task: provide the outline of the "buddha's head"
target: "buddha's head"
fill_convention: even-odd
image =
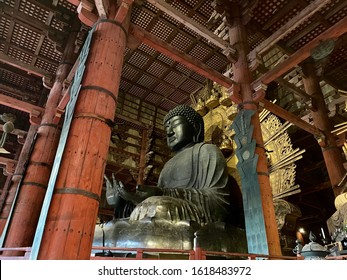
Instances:
[[[167,137],[167,143],[169,148],[174,152],[178,152],[197,143],[204,141],[204,123],[201,115],[197,113],[194,109],[186,105],[179,105],[173,109],[168,112],[164,119],[164,127],[166,131]]]

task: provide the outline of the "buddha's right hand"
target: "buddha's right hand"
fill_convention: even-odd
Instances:
[[[142,201],[143,199],[142,194],[127,191],[124,186],[124,185],[121,181],[117,181],[115,178],[114,174],[112,174],[112,183],[110,180],[107,176],[103,175],[106,181],[106,198],[109,205],[114,207],[118,205],[123,198],[125,201],[129,201],[135,204],[135,205]]]
[[[119,191],[118,192],[119,187],[119,183],[122,183],[117,181],[116,180],[114,174],[112,174],[112,183],[111,181],[105,174],[104,177],[106,181],[106,199],[109,205],[113,207],[117,207],[121,202],[121,198]]]

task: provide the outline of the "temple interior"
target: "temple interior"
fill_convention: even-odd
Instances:
[[[156,185],[164,165],[174,155],[167,146],[167,132],[162,122],[168,112],[179,105],[191,106],[204,120],[204,142],[216,145],[223,155],[229,176],[239,188],[232,194],[232,203],[237,209],[233,225],[245,234],[246,249],[233,247],[228,252],[242,254],[246,258],[250,254],[295,258],[301,258],[306,244],[313,243],[330,258],[347,258],[347,38],[347,0],[88,0],[0,0],[0,114],[1,118],[0,175],[0,201],[1,259],[84,259],[99,258],[116,257],[116,248],[125,243],[110,242],[114,248],[110,250],[105,249],[105,241],[96,244],[95,228],[128,214],[129,209],[123,209],[121,215],[106,200],[106,177],[122,182],[128,192],[136,192],[137,185]],[[168,246],[166,257],[175,258]],[[158,248],[147,244],[149,249]]]

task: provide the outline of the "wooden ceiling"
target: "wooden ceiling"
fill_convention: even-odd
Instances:
[[[223,5],[227,5],[228,0],[175,0],[149,1],[135,1],[131,16],[131,28],[128,45],[126,49],[119,96],[129,95],[167,111],[178,104],[192,104],[191,96],[196,94],[206,85],[206,77],[212,80],[233,78],[230,64],[233,59],[232,46],[229,45],[227,25],[224,20]],[[310,123],[310,100],[304,90],[300,62],[309,57],[314,57],[318,74],[321,79],[322,88],[331,118],[336,123],[346,121],[345,103],[347,87],[347,20],[347,0],[232,0],[242,6],[243,21],[248,31],[248,43],[250,47],[249,64],[253,72],[255,80],[262,81],[268,86],[266,96],[268,100],[278,99],[277,105]],[[16,115],[16,128],[27,131],[30,124],[28,111],[15,109],[5,97],[10,97],[25,102],[28,107],[33,106],[43,107],[47,98],[50,81],[54,76],[74,21],[78,15],[77,8],[78,0],[0,0],[0,104],[0,113],[12,113]],[[294,146],[307,149],[307,154],[315,155],[298,162],[297,181],[302,187],[302,194],[292,198],[294,202],[308,208],[305,218],[317,223],[325,221],[333,209],[331,192],[319,146],[312,135],[300,129],[292,129],[291,134]],[[89,28],[82,23],[76,43],[77,51],[81,46]],[[93,5],[87,5],[91,11],[97,13],[93,0],[89,0]],[[161,51],[153,47],[150,42],[163,47],[166,51]],[[146,34],[147,42],[142,41],[138,34]],[[85,6],[89,1],[82,1]],[[328,206],[320,207],[321,203]]]

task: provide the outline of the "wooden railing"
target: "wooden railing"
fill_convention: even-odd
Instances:
[[[330,260],[347,260],[347,255],[338,255],[336,256],[329,256],[325,257],[325,259]]]
[[[177,250],[167,249],[155,249],[135,248],[131,249],[127,248],[107,247],[93,247],[92,250],[96,255],[93,254],[90,259],[100,259],[104,260],[125,259],[133,260],[146,259],[179,259],[196,260],[219,259],[229,259],[252,260],[260,259],[277,260],[300,260],[304,258],[300,256],[284,256],[268,255],[258,254],[236,253],[228,252],[206,251],[198,247],[192,250],[183,250],[175,249]],[[113,256],[102,256],[101,253],[107,254],[108,252],[112,252]]]
[[[193,250],[166,249],[160,249],[138,248],[131,248],[105,247],[92,247],[92,253],[94,252],[96,253],[91,255],[91,259],[130,259],[128,260],[135,259],[137,260],[142,259],[161,259],[166,255],[174,256],[178,259],[182,259],[197,260],[196,252]],[[98,255],[95,254],[99,253],[101,254],[103,253],[107,254],[107,252],[113,252],[113,257]]]
[[[133,248],[103,247],[92,247],[92,254],[89,260],[134,260],[157,259],[155,260],[164,259],[166,260],[171,259],[202,260],[212,259],[255,260],[259,259],[274,260],[303,260],[303,256],[285,256],[267,255],[259,254],[237,253],[228,252],[206,251],[198,247],[192,250],[166,249]],[[19,247],[15,248],[0,248],[0,260],[28,260],[31,252],[31,247]],[[327,260],[347,260],[347,255],[339,255],[337,256],[326,256]],[[1,253],[8,251],[22,252],[21,255],[15,256],[6,256]],[[112,253],[112,255],[107,256],[108,251]]]
[[[31,252],[31,247],[18,247],[16,248],[0,248],[0,254],[1,252],[0,259],[1,260],[28,260]],[[24,252],[23,255],[15,256],[9,256],[1,255],[3,254],[1,253],[6,251],[11,251],[20,252]]]

